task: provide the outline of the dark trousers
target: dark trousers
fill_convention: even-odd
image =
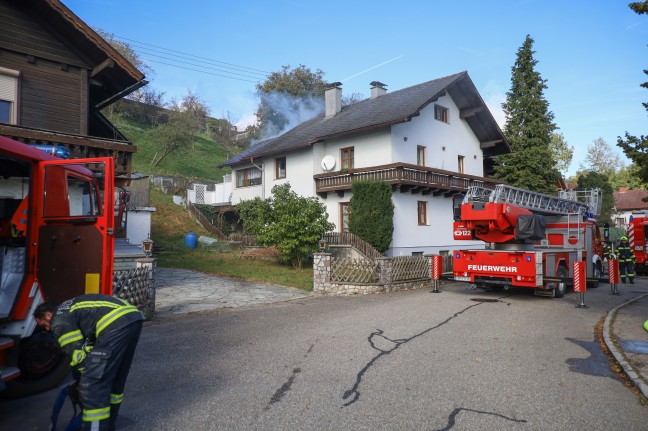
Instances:
[[[107,329],[97,339],[94,347],[85,360],[85,370],[81,376],[79,388],[80,400],[83,410],[83,430],[102,431],[114,430],[117,415],[123,396],[125,385],[142,327],[142,321],[135,321],[126,326],[115,330]]]
[[[634,270],[634,265],[632,261],[627,261],[621,262],[620,260],[619,264],[619,268],[620,276],[622,283],[626,283],[626,275],[628,278],[630,283],[634,283],[634,279],[635,275]]]

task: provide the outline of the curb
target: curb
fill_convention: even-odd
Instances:
[[[604,341],[610,351],[618,363],[620,364],[624,371],[639,389],[645,398],[648,398],[648,386],[634,370],[630,364],[626,360],[624,355],[618,350],[610,337],[612,320],[616,317],[617,310],[627,305],[644,297],[648,296],[648,294],[643,294],[643,295],[636,297],[617,306],[608,313],[604,323],[603,333]]]

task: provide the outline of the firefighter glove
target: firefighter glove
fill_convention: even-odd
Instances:
[[[86,352],[83,350],[74,350],[71,355],[71,360],[70,365],[74,367],[78,366],[79,365],[85,360],[86,356]]]

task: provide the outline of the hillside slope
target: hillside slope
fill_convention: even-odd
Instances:
[[[222,176],[232,171],[228,168],[218,168],[219,164],[227,160],[228,154],[219,144],[205,135],[199,135],[195,145],[195,149],[189,148],[168,156],[156,167],[151,162],[161,152],[148,133],[152,129],[151,125],[125,117],[113,121],[118,129],[138,148],[133,157],[133,170],[145,174],[149,174],[207,180],[211,182],[222,182]]]

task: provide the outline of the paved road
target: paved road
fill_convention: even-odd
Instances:
[[[577,309],[575,294],[559,300],[534,297],[525,292],[491,293],[466,289],[464,285],[446,286],[440,295],[425,290],[352,297],[314,297],[267,305],[172,315],[146,324],[129,379],[120,430],[195,430],[346,429],[497,430],[647,430],[648,411],[612,372],[594,337],[594,326],[607,311],[629,299],[648,292],[646,281],[618,297],[610,296],[605,286],[587,293],[588,309]],[[51,405],[52,392],[29,399],[0,404],[0,430],[46,430],[47,417],[43,405]]]

